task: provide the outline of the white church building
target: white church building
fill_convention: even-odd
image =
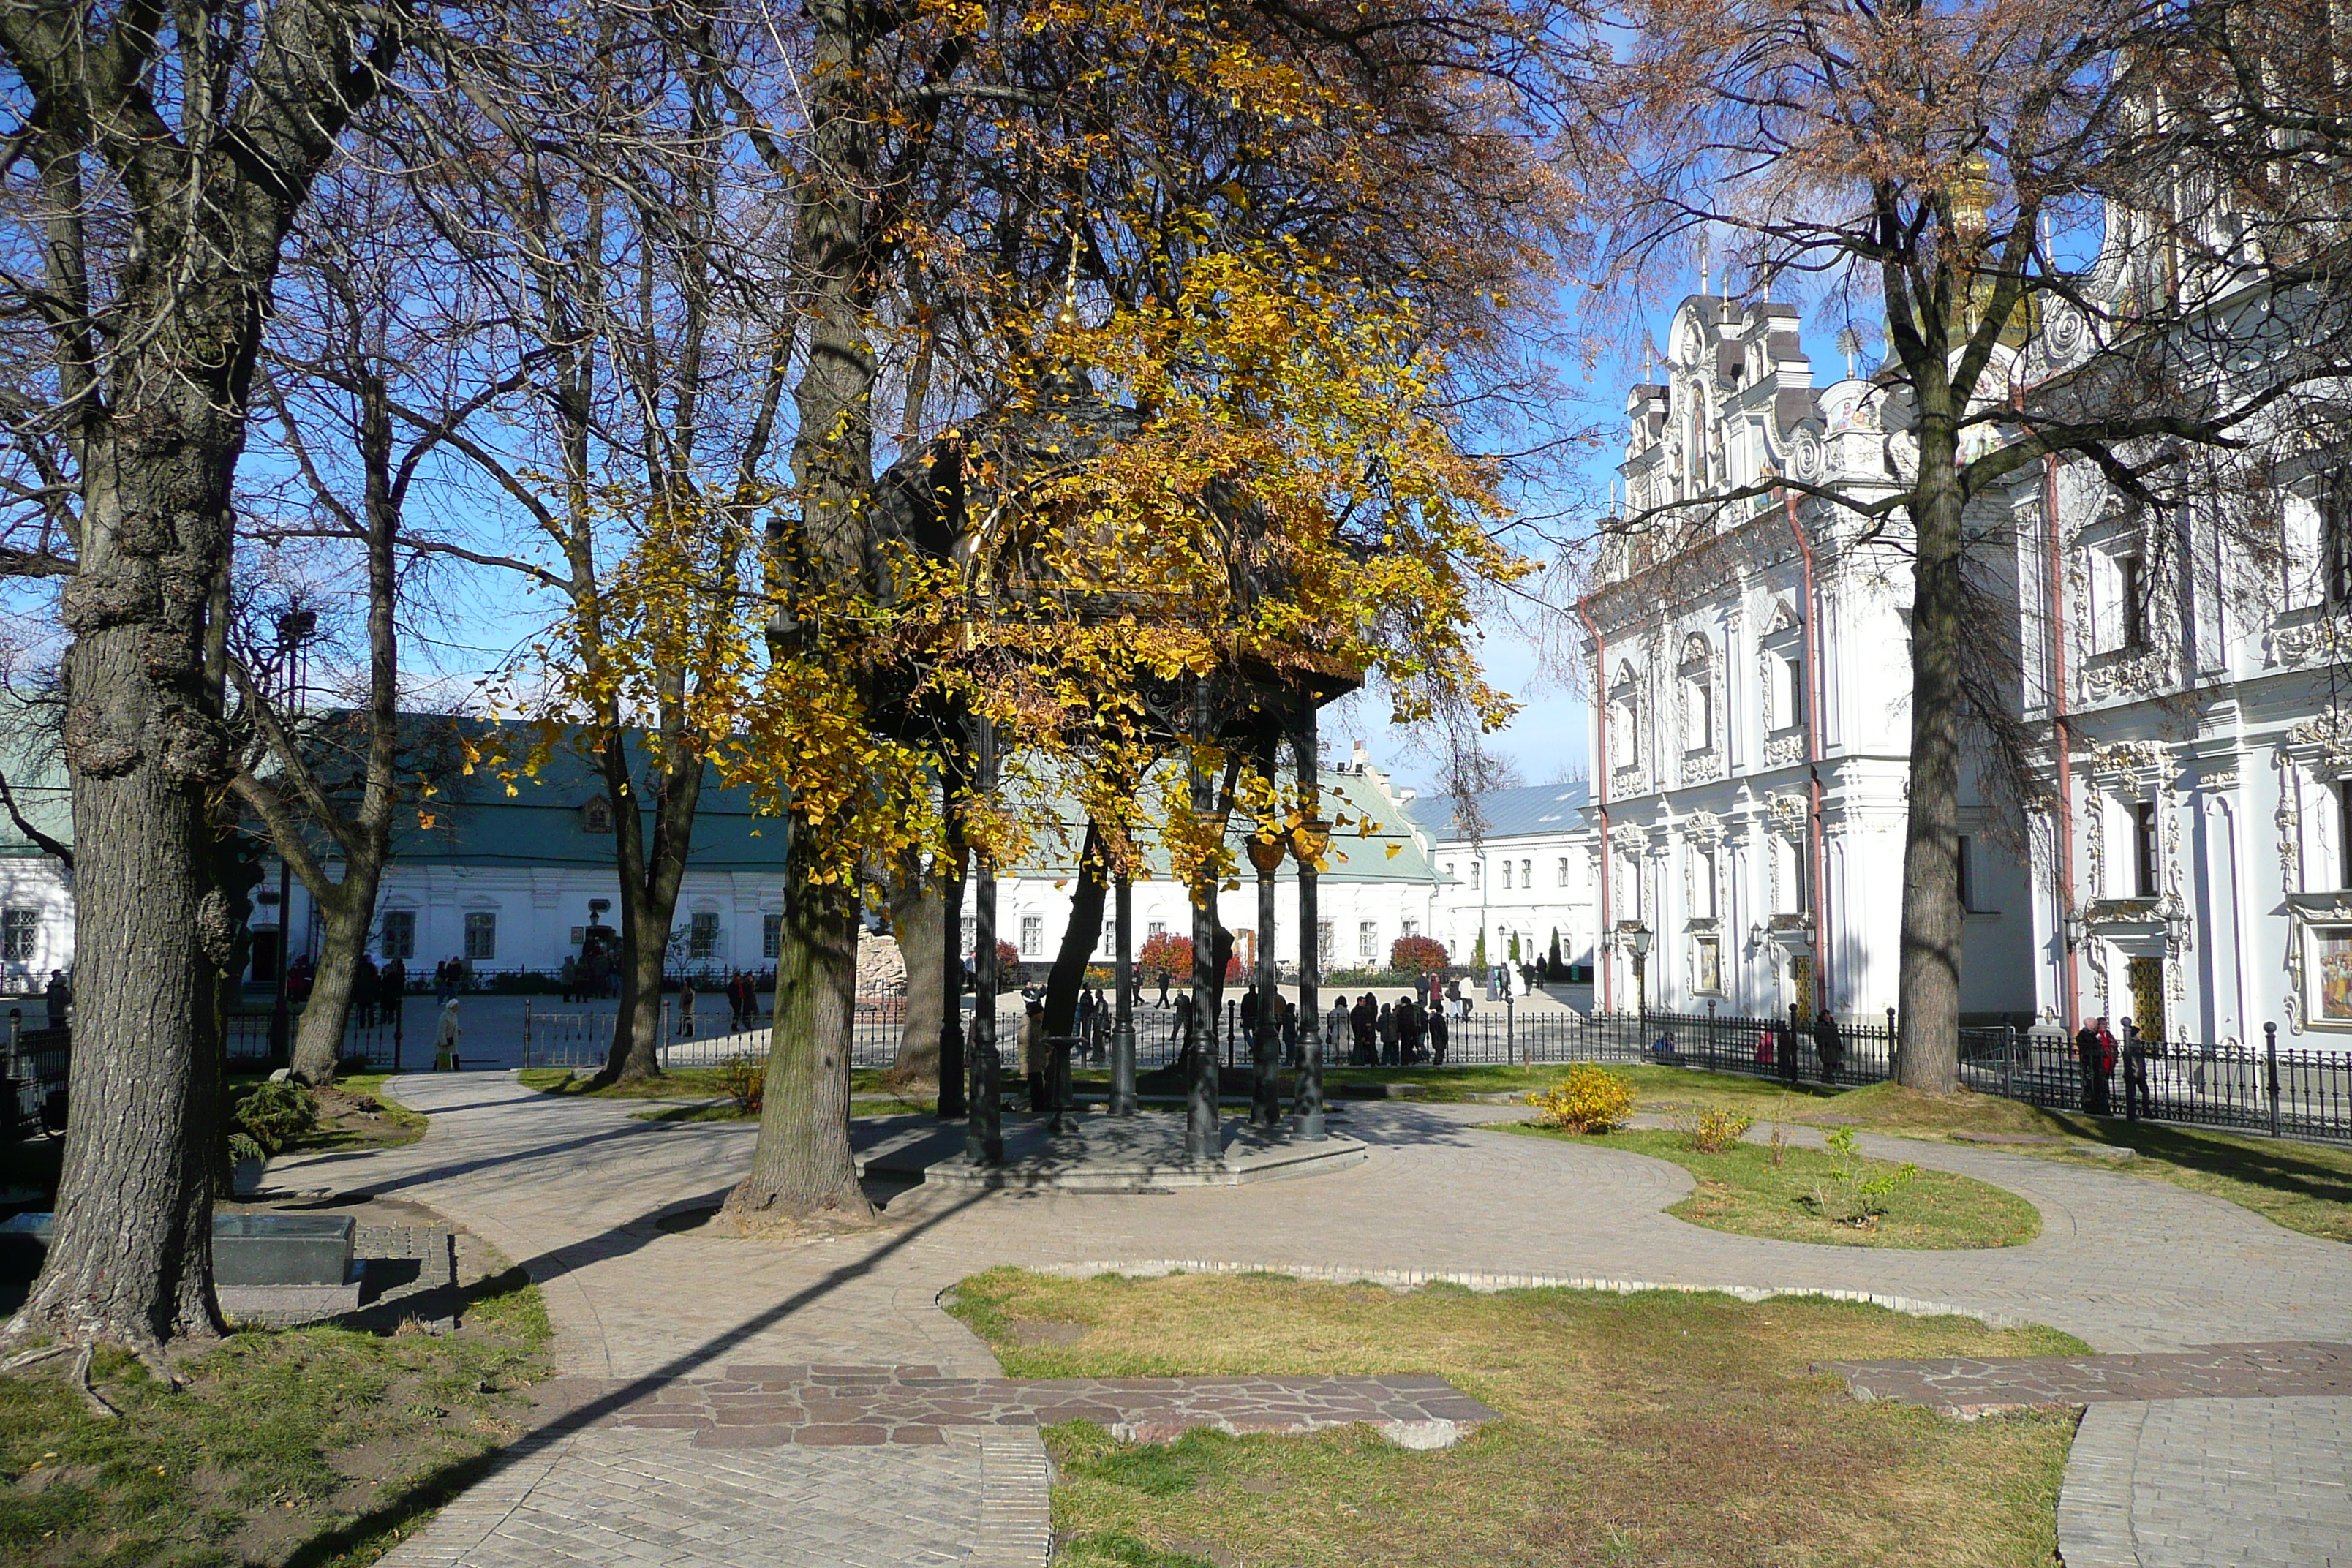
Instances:
[[[1675,511],[1658,530],[1609,538],[1580,612],[1594,681],[1591,857],[1601,936],[1595,1001],[1601,1008],[1782,1015],[1823,1006],[1846,1018],[1881,1019],[1895,1004],[1908,745],[1907,563],[1895,538],[1865,539],[1863,521],[1843,508],[1779,493]],[[1723,494],[1777,472],[1865,494],[1892,479],[1875,386],[1853,375],[1816,388],[1793,307],[1696,294],[1674,312],[1661,380],[1631,388],[1623,474],[1629,514]],[[2021,1019],[2034,1007],[2033,911],[2021,857],[1993,849],[1982,804],[1963,798],[1966,922],[1962,1014]]]

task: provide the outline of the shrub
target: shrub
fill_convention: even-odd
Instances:
[[[757,1057],[743,1055],[730,1058],[715,1070],[719,1086],[739,1110],[747,1115],[757,1115],[762,1110],[764,1100],[765,1060]]]
[[[1392,970],[1416,975],[1423,975],[1439,973],[1446,968],[1450,961],[1445,944],[1433,938],[1418,935],[1398,937],[1391,944],[1389,964]]]
[[[1189,981],[1192,967],[1192,944],[1189,937],[1164,932],[1147,939],[1134,961],[1139,973],[1155,980],[1163,976],[1171,980]]]
[[[1629,1078],[1590,1064],[1573,1066],[1551,1091],[1529,1094],[1528,1103],[1539,1110],[1540,1124],[1576,1132],[1604,1132],[1627,1122],[1633,1110],[1634,1088]]]
[[[1701,1110],[1683,1128],[1694,1151],[1705,1153],[1721,1153],[1738,1143],[1753,1124],[1753,1118],[1743,1112],[1727,1107]]]
[[[239,1102],[235,1114],[236,1129],[250,1139],[263,1155],[273,1155],[313,1129],[317,1121],[316,1102],[309,1087],[290,1081],[275,1081],[259,1084]]]

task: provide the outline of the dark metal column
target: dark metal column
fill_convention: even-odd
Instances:
[[[976,856],[973,867],[976,913],[973,1046],[966,1150],[968,1160],[976,1164],[1000,1165],[1005,1157],[1002,1128],[1001,1059],[996,1038],[996,997],[999,980],[996,936],[996,868],[991,859]],[[997,780],[993,722],[982,716],[976,723],[975,788],[982,795],[993,794]]]
[[[1257,1025],[1252,1042],[1253,1097],[1250,1120],[1253,1126],[1271,1131],[1281,1122],[1278,1087],[1280,1005],[1276,989],[1275,957],[1276,914],[1276,872],[1281,862],[1284,846],[1278,838],[1269,846],[1253,836],[1250,855],[1257,875],[1257,952],[1253,984],[1258,993]],[[1274,794],[1279,732],[1278,724],[1269,721],[1260,735],[1256,765],[1270,796],[1279,801]]]
[[[1223,1158],[1218,1103],[1220,1073],[1216,1037],[1218,1023],[1214,984],[1217,879],[1213,867],[1196,873],[1191,885],[1192,913],[1192,1035],[1187,1079],[1186,1156],[1191,1163],[1207,1163]],[[1201,819],[1211,817],[1215,810],[1214,786],[1195,753],[1187,753],[1192,810]],[[1195,700],[1195,739],[1208,740],[1206,686]]]
[[[1131,880],[1123,873],[1115,880],[1115,1020],[1111,1047],[1110,1112],[1118,1117],[1133,1116],[1138,1111],[1136,1044],[1131,1010],[1133,982],[1132,958]]]
[[[1327,1138],[1323,1081],[1323,1047],[1319,1003],[1320,939],[1317,861],[1328,839],[1320,810],[1317,751],[1317,712],[1313,692],[1303,690],[1292,740],[1298,788],[1307,817],[1293,843],[1298,879],[1300,1053],[1294,1121],[1296,1135],[1308,1142]]]
[[[947,826],[945,840],[945,875],[939,879],[942,910],[942,1013],[939,1038],[939,1120],[960,1120],[967,1114],[966,1071],[962,1000],[964,990],[961,932],[964,885],[961,816],[951,777],[942,777],[942,803]]]

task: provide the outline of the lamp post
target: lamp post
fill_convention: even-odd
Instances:
[[[270,1031],[270,1055],[273,1061],[284,1061],[289,1054],[290,1020],[289,982],[293,932],[290,916],[290,861],[280,846],[278,900],[279,939]],[[316,614],[303,608],[284,613],[277,622],[281,668],[284,678],[284,721],[290,723],[300,692],[299,664],[300,644],[315,631]]]
[[[1645,925],[1636,922],[1624,932],[1626,946],[1633,959],[1637,992],[1637,1016],[1646,1018],[1646,962],[1654,935]]]

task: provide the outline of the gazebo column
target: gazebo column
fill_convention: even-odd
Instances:
[[[1303,689],[1292,739],[1297,778],[1306,818],[1293,842],[1297,867],[1299,934],[1298,994],[1301,1059],[1297,1076],[1294,1121],[1296,1135],[1306,1141],[1323,1141],[1327,1136],[1323,1085],[1323,1047],[1319,1003],[1320,931],[1317,861],[1327,842],[1320,808],[1317,750],[1317,710],[1313,692]]]
[[[1131,1117],[1138,1111],[1136,1043],[1132,1016],[1133,970],[1132,962],[1131,882],[1126,874],[1119,874],[1114,883],[1115,932],[1115,1019],[1111,1045],[1110,1112],[1117,1117]]]
[[[1215,954],[1217,877],[1213,864],[1196,871],[1191,884],[1192,939],[1192,1022],[1187,1084],[1186,1158],[1196,1164],[1223,1158],[1218,1100],[1220,1076],[1215,1030],[1217,1023]],[[1192,810],[1198,820],[1213,816],[1216,804],[1213,782],[1201,765],[1197,752],[1188,748],[1187,763]],[[1208,740],[1208,696],[1204,680],[1195,696],[1195,743]]]
[[[996,1001],[999,980],[996,933],[996,867],[985,854],[975,857],[973,867],[976,926],[974,963],[974,1047],[971,1067],[966,1153],[970,1163],[992,1166],[1003,1163],[1004,1149],[1002,1127],[1001,1059],[997,1041]],[[976,721],[975,788],[983,795],[993,794],[997,779],[993,722],[983,716]]]
[[[1258,995],[1257,1024],[1252,1040],[1253,1098],[1250,1120],[1254,1127],[1272,1131],[1281,1121],[1278,1089],[1280,1003],[1276,990],[1276,892],[1275,875],[1283,857],[1284,841],[1265,842],[1254,835],[1249,843],[1252,862],[1257,872],[1257,948],[1253,982]],[[1256,763],[1271,799],[1274,795],[1279,731],[1278,721],[1270,720],[1260,736]]]

